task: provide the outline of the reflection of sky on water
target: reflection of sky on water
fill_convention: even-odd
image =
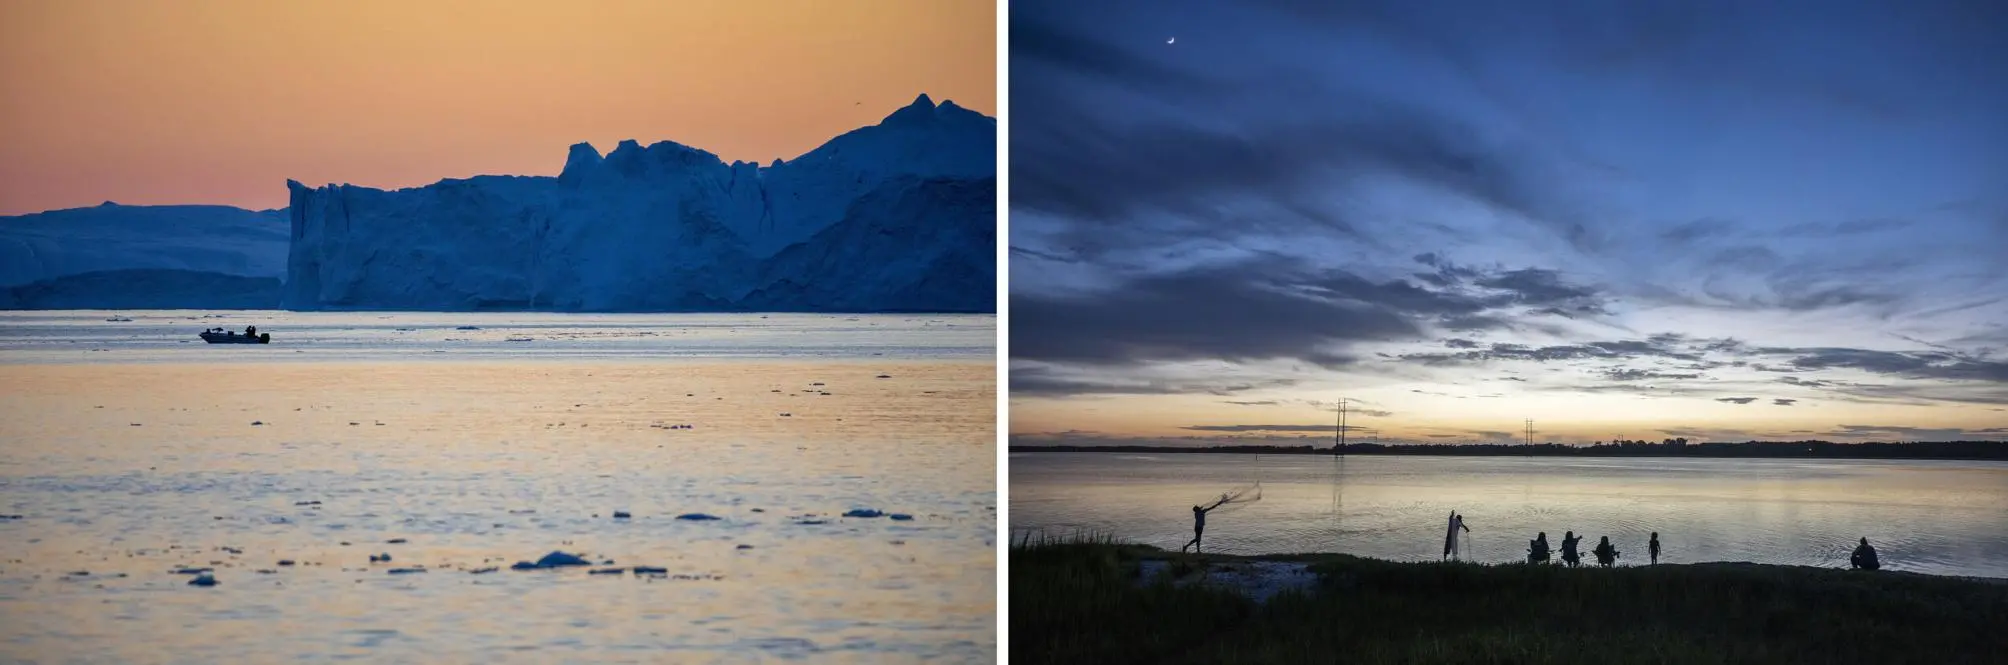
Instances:
[[[1011,525],[1014,532],[1093,530],[1172,549],[1191,538],[1190,508],[1238,485],[1261,482],[1261,501],[1228,506],[1207,521],[1207,549],[1227,553],[1336,551],[1400,560],[1437,559],[1448,515],[1454,509],[1467,517],[1469,559],[1500,562],[1520,559],[1538,530],[1557,546],[1564,531],[1574,530],[1591,544],[1608,535],[1624,554],[1619,563],[1643,563],[1648,533],[1659,531],[1666,562],[1733,561],[1843,567],[1857,539],[1867,536],[1890,568],[1930,573],[2008,577],[2008,463],[1679,459],[1567,460],[1548,458],[1329,456],[1018,454],[1011,456]]]
[[[649,652],[678,662],[803,656],[889,662],[983,659],[994,651],[995,377],[989,350],[916,324],[844,335],[884,339],[887,356],[682,358],[678,341],[571,359],[539,341],[515,351],[410,363],[396,330],[420,316],[443,320],[416,335],[461,325],[610,333],[635,331],[541,314],[513,327],[492,316],[394,315],[392,321],[345,336],[331,332],[304,357],[275,362],[219,348],[126,347],[51,363],[25,361],[11,341],[0,351],[0,513],[24,516],[0,522],[0,643],[10,655],[138,663],[166,657],[209,662],[274,662],[342,656],[381,660],[439,659],[460,662],[608,660]],[[670,571],[666,579],[505,570],[556,548]],[[221,586],[196,590],[168,570],[183,565],[216,567]],[[365,557],[381,551],[430,573],[392,576]],[[913,514],[912,522],[837,517],[854,506]],[[317,317],[276,313],[275,339]],[[706,523],[673,518],[700,511],[725,519]],[[935,359],[912,349],[968,347]],[[466,570],[496,564],[500,573],[470,576]],[[827,341],[793,342],[789,353]]]

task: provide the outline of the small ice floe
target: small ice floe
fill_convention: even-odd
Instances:
[[[235,555],[239,555],[243,554],[243,550],[240,548],[225,546],[220,548],[224,552]]]
[[[386,573],[394,575],[424,573],[428,570],[421,567],[401,567],[389,569]]]
[[[703,513],[686,513],[678,516],[674,519],[688,521],[712,521],[721,520],[721,517],[711,515]]]
[[[6,515],[0,515],[0,519],[11,520],[19,520],[24,519],[24,515],[14,514],[10,514]]]
[[[891,375],[885,374],[880,374],[875,377],[881,379],[887,379],[892,378]]]
[[[608,568],[596,569],[589,571],[589,574],[594,575],[607,575],[611,574],[615,575],[627,573],[627,568],[616,568]]]
[[[206,587],[214,586],[219,583],[210,573],[204,573],[198,575],[189,581],[187,585]]]
[[[644,566],[634,566],[632,569],[636,575],[666,575],[668,570],[664,567]]]
[[[68,573],[69,576],[78,577],[86,577],[90,575],[90,571],[75,571]]]
[[[782,412],[778,414],[781,417],[792,417],[792,413],[788,412]]]
[[[750,512],[759,513],[763,513],[766,511],[762,508],[752,508]]]
[[[535,562],[521,561],[511,566],[513,570],[523,570],[544,569],[575,566],[588,566],[593,564],[578,555],[557,551],[553,551]]]
[[[283,567],[296,565],[295,560],[285,559],[277,561],[277,565]]]
[[[884,512],[875,509],[865,508],[857,508],[844,513],[843,516],[850,518],[875,518],[887,516]]]
[[[408,540],[404,538],[394,538],[386,541],[387,544],[404,544],[408,542]]]
[[[481,330],[481,328],[474,326],[468,325],[470,326],[458,326],[454,330],[469,331]]]
[[[253,421],[250,426],[262,426],[265,424],[261,421]]]
[[[278,571],[275,569],[257,569],[255,572],[259,574],[276,574]]]
[[[797,525],[823,525],[828,524],[828,520],[823,519],[805,518],[801,518],[793,523]]]
[[[383,554],[370,555],[369,559],[371,563],[384,562],[390,562],[392,558],[388,553],[381,553]]]
[[[500,568],[492,566],[467,571],[471,574],[484,574],[497,572]]]
[[[294,505],[297,506],[305,506],[322,505],[322,502],[318,500],[311,500],[307,501],[296,501]]]
[[[749,550],[754,549],[754,546],[750,544],[740,544],[735,547],[736,550]]]
[[[614,511],[612,515],[612,519],[627,519],[631,518],[631,514],[626,511]]]
[[[171,571],[172,574],[187,575],[199,575],[213,572],[213,568],[205,567],[198,568],[190,567],[184,567]]]

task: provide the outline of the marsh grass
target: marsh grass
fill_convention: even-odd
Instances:
[[[1400,563],[1329,554],[1246,557],[1183,554],[1123,543],[1101,533],[1016,542],[1010,554],[1010,637],[1013,662],[1048,663],[1628,663],[1965,663],[2008,662],[2008,585],[1923,575],[1744,564],[1702,564],[1604,569],[1458,563]],[[1261,605],[1225,589],[1171,583],[1174,577],[1202,574],[1213,565],[1253,559],[1307,562],[1321,579],[1308,593],[1284,593]],[[1166,560],[1168,573],[1155,579],[1140,579],[1138,561]]]

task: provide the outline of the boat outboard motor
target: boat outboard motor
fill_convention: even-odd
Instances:
[[[269,344],[270,337],[269,333],[259,333],[259,339],[261,343]]]

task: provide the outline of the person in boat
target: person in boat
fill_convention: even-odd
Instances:
[[[1192,548],[1194,552],[1198,552],[1201,542],[1205,525],[1206,514],[1212,510],[1228,502],[1230,496],[1222,496],[1219,500],[1208,506],[1202,507],[1196,505],[1192,507],[1194,518],[1194,538],[1180,549],[1182,553],[1188,547]]]
[[[1864,536],[1851,556],[1851,568],[1873,571],[1880,569],[1879,559],[1876,551],[1867,541]]]
[[[1573,531],[1567,531],[1565,535],[1561,547],[1561,558],[1563,563],[1570,567],[1577,567],[1580,562],[1578,547],[1581,537],[1573,535]]]
[[[1530,541],[1528,560],[1529,564],[1546,564],[1550,559],[1550,547],[1544,532],[1539,532],[1536,539]]]
[[[1467,533],[1471,531],[1465,525],[1461,516],[1452,511],[1449,520],[1443,555],[1445,560],[1461,553],[1459,548],[1458,537],[1460,530]]]
[[[255,325],[251,325],[246,327],[245,335],[249,337],[256,337],[256,329]]]
[[[1650,538],[1648,546],[1651,565],[1656,565],[1658,559],[1661,551],[1661,547],[1657,532],[1652,532]]]
[[[1596,557],[1600,566],[1605,567],[1611,567],[1620,554],[1609,541],[1608,536],[1601,537],[1599,545],[1592,551]]]

